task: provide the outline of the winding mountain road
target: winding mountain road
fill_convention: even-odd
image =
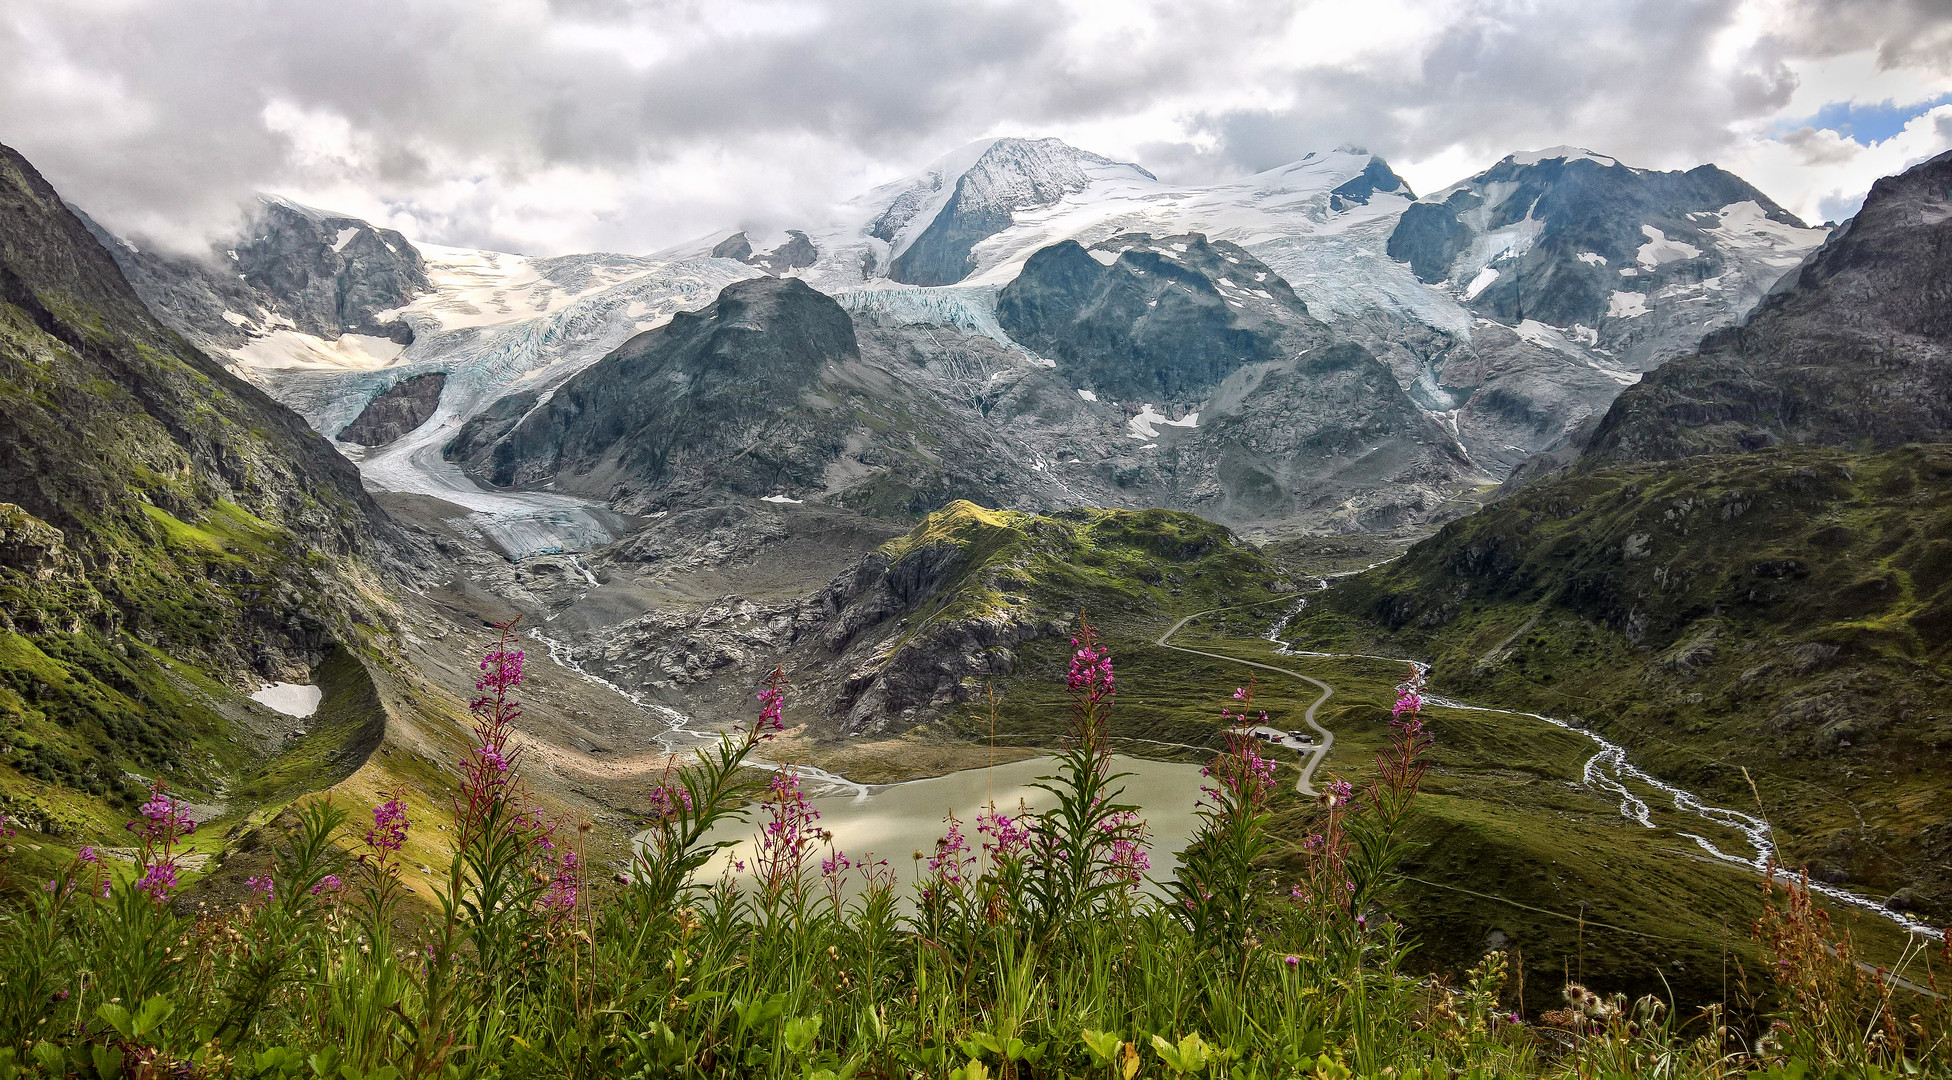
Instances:
[[[1232,608],[1218,608],[1194,613],[1179,620],[1156,640],[1156,646],[1176,651],[1226,661],[1280,674],[1305,682],[1319,689],[1322,693],[1306,709],[1302,719],[1320,738],[1302,770],[1295,789],[1304,796],[1315,797],[1317,792],[1312,782],[1314,774],[1327,757],[1334,743],[1335,735],[1319,724],[1316,718],[1317,711],[1335,692],[1330,684],[1292,670],[1269,664],[1170,644],[1170,639],[1187,624],[1201,617]]]

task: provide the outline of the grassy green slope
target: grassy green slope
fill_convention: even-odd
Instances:
[[[1444,530],[1397,561],[1337,585],[1295,622],[1288,638],[1307,647],[1379,650],[1434,659],[1433,685],[1450,696],[1577,719],[1629,749],[1642,768],[1727,806],[1762,810],[1774,825],[1787,861],[1808,865],[1815,876],[1879,898],[1892,894],[1932,919],[1952,917],[1952,798],[1943,751],[1952,740],[1948,631],[1952,626],[1952,448],[1929,445],[1873,455],[1803,448],[1582,474],[1536,484]]]
[[[378,588],[364,557],[383,525],[350,466],[290,412],[227,373],[153,320],[101,247],[24,159],[0,146],[0,511],[0,809],[42,830],[71,836],[119,822],[146,777],[164,776],[195,799],[211,799],[260,764],[267,747],[252,729],[252,709],[233,688],[264,677],[300,677],[378,608]]]

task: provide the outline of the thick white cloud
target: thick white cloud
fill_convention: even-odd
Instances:
[[[1420,190],[1438,187],[1518,149],[1575,142],[1654,168],[1718,161],[1810,218],[1846,213],[1876,176],[1952,145],[1938,112],[1876,142],[1800,123],[1841,102],[1923,108],[1952,88],[1952,26],[1938,0],[1489,0],[968,0],[286,0],[11,0],[0,9],[0,138],[23,150],[68,196],[120,229],[184,247],[233,223],[240,200],[261,189],[369,217],[430,241],[542,251],[653,249],[721,226],[790,224],[975,137],[1049,134],[1183,178],[1237,174],[1346,142],[1388,155]]]

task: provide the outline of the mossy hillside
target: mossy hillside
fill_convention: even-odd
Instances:
[[[1653,993],[1686,1006],[1714,1001],[1741,1002],[1745,975],[1754,994],[1767,989],[1749,928],[1763,907],[1760,875],[1712,859],[1680,832],[1702,834],[1731,852],[1744,850],[1737,835],[1652,801],[1656,828],[1647,829],[1620,815],[1617,799],[1582,782],[1582,768],[1595,749],[1591,740],[1529,718],[1433,707],[1424,714],[1435,741],[1412,832],[1418,846],[1400,867],[1408,877],[1387,908],[1415,939],[1414,969],[1454,977],[1495,947],[1513,949],[1523,959],[1526,1012],[1561,1006],[1560,991],[1569,976],[1606,992]],[[1343,778],[1365,786],[1389,738],[1389,708],[1406,668],[1385,660],[1280,656],[1269,641],[1202,618],[1172,638],[1176,644],[1288,668],[1329,682],[1336,691],[1317,716],[1338,738],[1317,779]],[[1170,667],[1193,656],[1142,650],[1118,656],[1121,714],[1159,680],[1177,680],[1187,698],[1203,699],[1209,731],[1218,734],[1217,709],[1247,670],[1232,665]],[[1298,868],[1303,840],[1318,829],[1319,808],[1287,791],[1297,773],[1284,767],[1273,830],[1279,841],[1274,865],[1285,873]],[[1832,914],[1878,963],[1896,960],[1905,945],[1895,925],[1854,908],[1831,906]],[[1268,707],[1275,726],[1293,727],[1318,692],[1264,671],[1257,678],[1256,703]],[[1233,613],[1250,620],[1280,614],[1280,604]],[[1290,750],[1269,750],[1284,762],[1297,760]]]
[[[1952,449],[1932,445],[1874,454],[1800,448],[1579,475],[1539,483],[1443,530],[1392,564],[1337,584],[1294,621],[1287,639],[1308,648],[1349,647],[1429,658],[1435,687],[1456,697],[1576,718],[1630,749],[1643,768],[1726,805],[1762,809],[1776,827],[1785,857],[1825,879],[1880,896],[1894,893],[1936,918],[1952,911],[1952,786],[1946,785],[1944,750],[1952,741],[1952,712],[1943,704],[1952,684],[1952,488]]]
[[[1041,515],[987,509],[957,500],[880,549],[874,561],[884,566],[875,596],[902,616],[889,637],[861,635],[876,643],[877,678],[903,688],[903,705],[935,699],[929,711],[958,736],[970,733],[966,707],[941,708],[943,701],[986,701],[994,688],[1008,728],[1028,741],[1057,734],[1063,722],[1046,707],[1060,686],[1080,612],[1116,650],[1126,653],[1184,613],[1282,595],[1293,588],[1285,573],[1219,525],[1182,512],[1081,509]],[[1162,717],[1146,726],[1178,726]]]
[[[0,147],[0,206],[10,224],[0,235],[0,630],[0,782],[13,809],[52,827],[85,829],[123,814],[143,779],[159,776],[203,800],[255,763],[256,747],[227,718],[245,707],[233,688],[271,677],[297,678],[384,606],[362,551],[385,533],[352,468],[290,412],[235,378],[156,322],[91,235],[19,155]]]
[[[1224,527],[1183,511],[1078,509],[1043,515],[986,509],[959,499],[927,517],[910,532],[887,543],[880,551],[896,566],[915,556],[929,555],[944,567],[929,599],[916,611],[920,621],[988,615],[1012,615],[1030,610],[1062,616],[1085,610],[1105,629],[1122,628],[1169,611],[1191,612],[1290,587],[1284,573]]]

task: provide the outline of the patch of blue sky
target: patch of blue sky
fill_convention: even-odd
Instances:
[[[1945,94],[1925,101],[1901,105],[1889,100],[1877,103],[1831,102],[1824,105],[1814,115],[1798,120],[1779,121],[1776,126],[1779,133],[1809,128],[1832,130],[1842,137],[1867,147],[1886,140],[1900,133],[1910,121],[1936,107],[1952,102],[1952,94]]]

